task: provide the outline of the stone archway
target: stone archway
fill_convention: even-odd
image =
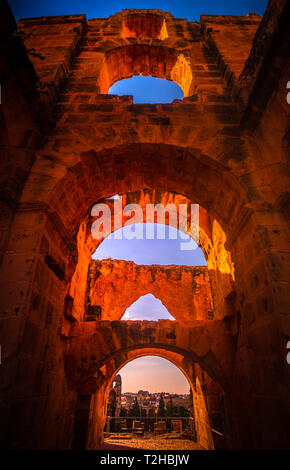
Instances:
[[[199,204],[218,221],[227,235],[232,230],[229,225],[236,217],[252,213],[246,205],[248,201],[245,190],[237,178],[223,165],[203,154],[200,149],[178,147],[173,145],[139,143],[120,146],[99,152],[92,150],[81,155],[81,162],[63,172],[59,173],[57,178],[50,177],[44,192],[40,195],[42,200],[48,204],[52,211],[56,212],[67,230],[71,232],[75,230],[75,226],[79,224],[93,204],[100,199],[111,196],[117,193],[124,193],[141,190],[145,188],[159,189],[180,194]],[[24,200],[29,195],[25,191]],[[159,173],[158,168],[162,168],[163,172]],[[139,154],[138,160],[134,157]]]
[[[52,300],[49,293],[46,294],[49,308],[53,308],[55,321],[61,308],[60,298],[66,302],[63,308],[66,320],[62,324],[62,337],[70,337],[72,327],[66,309],[70,302],[70,298],[65,298],[67,285],[63,283],[64,278],[69,281],[73,273],[69,269],[74,247],[72,243],[78,225],[96,199],[105,197],[119,192],[124,193],[150,187],[156,187],[184,194],[192,200],[200,202],[220,223],[225,232],[228,244],[231,248],[231,255],[236,267],[236,296],[230,299],[233,330],[233,336],[237,335],[239,326],[239,317],[236,310],[240,310],[240,316],[248,315],[249,306],[238,305],[238,300],[248,284],[248,271],[243,269],[243,248],[248,245],[250,235],[256,238],[255,220],[247,203],[247,197],[237,179],[229,171],[212,159],[192,149],[183,149],[169,145],[134,144],[99,153],[91,151],[82,155],[82,161],[66,172],[64,177],[57,184],[51,175],[47,181],[48,186],[40,193],[49,203],[48,218],[38,218],[39,232],[35,223],[33,227],[33,236],[38,235],[40,243],[38,270],[43,270],[53,276],[53,282],[57,285],[58,295]],[[41,279],[36,275],[32,290],[31,304],[34,312],[38,310],[38,283]],[[245,229],[247,223],[252,227],[243,239],[236,236],[241,223]],[[28,183],[23,196],[23,204],[30,191]],[[53,181],[55,188],[48,193],[46,191]],[[247,345],[239,350],[248,355]],[[163,174],[158,173],[159,166],[165,169]],[[61,238],[55,238],[55,226]],[[59,351],[62,351],[62,340],[59,338]],[[256,309],[256,299],[253,299],[252,309]],[[137,152],[142,158],[136,161],[135,156]],[[267,290],[266,296],[271,297],[271,291]],[[42,210],[47,211],[47,206],[41,206]],[[271,335],[275,335],[275,329],[271,329]],[[128,164],[131,168],[128,175]],[[265,278],[267,270],[262,274]],[[231,360],[235,360],[232,352]],[[156,151],[159,157],[156,161]],[[256,275],[261,276],[260,270]]]
[[[184,324],[169,320],[162,320],[158,321],[117,321],[81,322],[74,325],[64,342],[64,351],[66,374],[77,390],[85,390],[100,386],[100,376],[99,372],[106,363],[127,356],[130,351],[142,350],[145,354],[148,348],[176,353],[188,360],[198,362],[211,378],[220,383],[224,390],[230,393],[232,380],[235,344],[231,329],[228,324],[227,320],[193,321],[184,328]]]
[[[215,437],[212,431],[209,416],[211,410],[208,403],[205,403],[205,397],[201,385],[205,388],[205,383],[202,382],[199,374],[199,370],[194,362],[182,355],[182,352],[177,352],[161,348],[150,348],[142,349],[133,349],[125,353],[121,352],[115,356],[115,358],[109,360],[102,366],[102,370],[107,379],[105,387],[102,391],[97,390],[92,397],[92,400],[88,408],[91,418],[90,422],[87,422],[87,429],[86,433],[87,439],[87,448],[94,449],[97,442],[103,442],[103,432],[106,414],[108,395],[111,389],[111,385],[115,377],[125,365],[139,358],[149,356],[157,356],[167,360],[177,367],[183,374],[187,380],[191,391],[192,399],[192,416],[193,422],[191,423],[195,430],[196,442],[205,449],[214,450]],[[207,376],[207,383],[214,387],[219,395],[223,395],[222,387]],[[95,412],[100,417],[99,410],[100,406],[103,411],[103,420],[92,419]]]
[[[230,306],[226,304],[225,299],[234,289],[234,268],[230,254],[225,247],[226,237],[218,222],[211,217],[203,208],[199,205],[199,226],[193,231],[194,237],[198,236],[198,243],[204,253],[207,262],[210,287],[214,292],[214,310],[209,306],[207,311],[212,313],[212,318],[220,318],[229,314]],[[93,238],[91,229],[94,225],[94,217],[88,215],[80,226],[77,237],[78,260],[69,289],[69,294],[74,300],[70,310],[69,315],[77,319],[83,319],[86,314],[83,309],[90,309],[91,304],[100,305],[96,299],[92,300],[90,290],[88,286],[90,274],[96,268],[96,263],[92,262],[91,256],[104,238],[98,239]],[[147,189],[135,192],[130,192],[121,196],[122,202],[118,202],[115,208],[115,202],[109,199],[100,200],[101,204],[105,204],[110,210],[112,220],[108,221],[112,231],[131,223],[148,221],[146,208],[148,204],[155,207],[159,204],[170,208],[175,207],[177,212],[180,204],[190,207],[191,201],[186,197],[168,192]],[[182,221],[180,212],[175,225],[165,210],[162,220],[167,225],[171,225],[183,231],[193,222],[189,219]],[[122,208],[127,204],[138,205],[138,210],[133,219],[124,217]],[[154,223],[160,220],[155,212]],[[212,298],[212,293],[207,289],[208,298]],[[207,271],[204,267],[200,271]],[[202,316],[198,318],[207,318],[207,316]],[[184,268],[184,273],[188,268]]]
[[[147,170],[147,165],[156,165],[155,156],[157,151],[160,159],[159,163],[162,167],[170,169],[168,177],[172,182],[171,188],[166,184],[164,191],[174,188],[174,192],[186,193],[191,201],[197,201],[209,206],[214,216],[222,217],[231,231],[234,227],[230,221],[235,220],[236,224],[240,217],[249,217],[250,212],[245,203],[246,199],[242,189],[237,181],[221,166],[203,156],[202,160],[193,156],[189,152],[169,146],[153,146],[145,144],[142,146],[130,146],[131,152],[128,147],[114,150],[118,153],[115,158],[112,150],[109,152],[105,151],[102,156],[105,166],[94,152],[84,155],[82,164],[77,164],[73,171],[68,171],[61,183],[55,187],[49,203],[54,213],[58,214],[71,237],[75,231],[75,226],[85,217],[88,210],[96,200],[97,195],[108,196],[117,192],[125,192],[139,189],[137,185],[144,185],[143,178],[147,179],[146,187],[160,187],[161,181],[150,181],[148,176],[156,174],[156,169],[152,168],[151,174]],[[173,171],[174,163],[173,155],[175,155],[175,164],[179,165],[177,160],[187,161],[188,169],[191,173],[192,179],[197,178],[195,182],[187,181],[188,189],[183,183],[183,177],[187,178],[185,174],[181,175],[177,168]],[[116,183],[114,188],[112,178],[110,171],[107,177],[105,168],[108,164],[108,159],[111,159],[112,164],[122,181],[127,181],[127,185]],[[133,160],[130,175],[130,181],[126,179],[127,165],[131,165],[129,158],[130,154],[134,160],[135,151],[144,156],[144,161],[136,166]],[[229,206],[227,196],[222,192],[220,182],[222,178],[226,180],[222,183],[233,196],[233,203]],[[212,165],[211,173],[213,182],[209,183],[209,165]],[[96,175],[97,168],[102,168],[102,178]],[[100,184],[105,185],[103,189],[96,189]],[[206,235],[202,241],[206,247]],[[176,178],[177,174],[180,179],[180,184]],[[233,211],[234,201],[237,202]],[[198,186],[200,194],[196,193]],[[228,214],[225,213],[228,204]],[[124,180],[120,175],[124,173]],[[111,190],[107,190],[111,183]],[[208,188],[212,187],[211,194]],[[164,181],[164,175],[160,178]],[[191,194],[194,187],[195,192]]]
[[[69,306],[71,301],[66,295],[67,284],[62,283],[65,278],[67,283],[71,278],[69,254],[73,254],[72,242],[79,222],[86,215],[88,210],[98,197],[102,198],[121,192],[155,187],[184,194],[192,200],[200,202],[221,224],[226,234],[227,240],[233,238],[233,232],[240,219],[251,221],[250,211],[246,204],[246,196],[237,179],[222,166],[204,155],[195,156],[199,153],[193,150],[178,148],[168,145],[134,144],[99,154],[93,151],[82,155],[82,161],[66,172],[64,177],[49,194],[48,220],[40,238],[41,251],[38,269],[48,269],[59,278],[59,292],[56,313],[60,308],[60,299],[63,298],[65,302],[63,309],[65,317],[62,323],[62,338],[69,338],[74,329],[74,323],[71,323]],[[62,242],[70,240],[64,249],[59,245],[56,237],[49,234],[49,226],[58,228],[61,234]],[[234,306],[231,307],[232,338],[237,334],[238,325]],[[36,284],[32,296],[32,307],[37,309],[38,289]],[[237,274],[240,273],[239,264],[240,259],[233,254],[233,259],[237,268]],[[230,362],[234,362],[235,348],[230,351]],[[164,174],[158,174],[157,166],[164,167]],[[136,152],[143,157],[138,161],[134,160]],[[64,347],[60,338],[59,351]],[[131,169],[130,174],[127,173],[128,164]],[[158,149],[158,163],[156,159],[156,150]],[[211,328],[212,321],[205,328]],[[65,385],[70,388],[69,382]],[[237,275],[236,282],[240,280]],[[232,226],[233,217],[235,222]],[[24,197],[28,194],[26,190]],[[45,191],[43,195],[47,198]]]

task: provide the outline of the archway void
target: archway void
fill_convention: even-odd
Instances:
[[[153,265],[151,264],[166,265],[205,266],[207,265],[203,252],[191,238],[173,227],[161,224],[148,224],[134,224],[120,228],[108,236],[103,241],[98,247],[93,255],[93,259],[101,260],[109,258],[123,260],[132,261],[138,264]],[[153,239],[146,238],[146,231],[149,227],[150,233],[155,235]],[[158,229],[162,229],[161,230],[158,236]]]
[[[128,308],[126,310],[121,320],[142,320],[157,321],[163,319],[174,320],[174,317],[168,312],[167,308],[163,305],[161,301],[151,294],[143,295]]]
[[[170,103],[175,99],[183,99],[184,94],[180,86],[176,82],[150,76],[134,76],[130,78],[117,81],[111,86],[108,93],[118,95],[133,95],[133,99],[134,103]]]
[[[153,393],[164,392],[182,394],[190,394],[190,385],[187,379],[183,373],[178,367],[168,360],[158,356],[152,356],[148,355],[133,360],[129,362],[117,372],[122,377],[122,392],[124,393],[129,392],[136,393],[140,390],[145,390]]]

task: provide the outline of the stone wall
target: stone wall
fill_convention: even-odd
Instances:
[[[208,225],[202,228],[204,247],[209,239],[208,260],[214,304],[219,320],[200,320],[203,338],[212,337],[213,346],[219,345],[221,364],[226,365],[227,337],[234,343],[228,358],[232,371],[223,384],[226,367],[218,367],[211,355],[195,354],[189,337],[187,351],[179,352],[178,365],[194,359],[226,389],[226,415],[231,436],[230,448],[280,448],[289,446],[289,366],[286,361],[286,344],[289,339],[289,241],[289,180],[288,176],[289,130],[286,83],[289,79],[289,3],[283,0],[271,1],[262,21],[255,15],[239,18],[206,15],[197,23],[175,18],[169,13],[158,10],[125,10],[106,19],[86,20],[83,15],[21,20],[16,39],[14,21],[5,7],[6,26],[1,31],[1,77],[4,81],[4,102],[1,106],[1,150],[4,154],[1,229],[2,265],[0,275],[1,297],[1,343],[2,347],[1,384],[2,448],[71,448],[73,440],[78,396],[91,395],[86,447],[93,448],[101,445],[105,397],[109,381],[120,365],[142,353],[174,354],[158,350],[156,343],[137,351],[140,344],[133,335],[130,350],[111,350],[107,362],[94,369],[95,375],[78,387],[66,373],[64,355],[74,329],[97,328],[96,334],[101,335],[100,323],[83,323],[90,252],[88,219],[92,205],[117,193],[125,195],[146,190],[182,195],[191,202],[200,204],[209,216]],[[183,89],[185,97],[170,104],[134,105],[131,97],[107,95],[108,88],[114,81],[143,71],[157,77],[174,79]],[[82,343],[78,333],[75,337],[76,351]],[[230,334],[218,336],[226,327]]]
[[[106,320],[120,320],[128,307],[142,296],[150,293],[159,299],[175,319],[184,323],[194,320],[206,320],[214,317],[213,304],[208,269],[204,267],[170,266],[143,266],[130,262],[114,260],[106,260],[102,261],[92,261],[90,268],[88,297],[90,306],[101,306],[101,319]]]

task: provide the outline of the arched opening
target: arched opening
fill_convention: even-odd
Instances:
[[[120,80],[127,79],[133,76],[149,76],[171,80],[177,83],[183,91],[185,97],[190,96],[192,88],[193,74],[191,69],[190,60],[185,54],[170,48],[158,45],[152,46],[145,44],[137,44],[119,47],[111,50],[105,54],[98,81],[98,85],[102,94],[106,94],[112,85]]]
[[[207,414],[222,413],[221,402],[223,395],[223,390],[229,390],[230,386],[229,380],[231,372],[231,366],[229,362],[231,354],[230,338],[220,323],[210,322],[205,329],[205,323],[189,328],[180,327],[174,322],[167,321],[161,326],[159,322],[155,325],[145,322],[102,322],[100,329],[84,323],[79,325],[79,335],[71,339],[67,357],[66,369],[71,371],[70,380],[78,384],[79,394],[84,395],[92,394],[89,408],[86,410],[87,422],[87,448],[94,448],[102,442],[105,421],[108,392],[121,368],[134,359],[145,356],[159,356],[172,362],[184,373],[197,394],[196,406],[203,408],[203,412],[195,414],[199,424],[197,427],[198,439],[203,447],[212,445],[212,435],[209,426]],[[209,401],[205,399],[204,394],[210,391]],[[212,403],[214,407],[207,408],[207,403]],[[219,339],[219,344],[215,344],[216,335]],[[221,352],[220,343],[225,348]],[[200,382],[199,387],[196,376]]]
[[[117,377],[121,377],[122,386],[121,403],[117,418],[112,419],[107,412],[105,430],[109,439],[105,445],[114,444],[114,433],[127,435],[131,433],[136,437],[156,437],[164,435],[167,437],[176,438],[184,437],[189,449],[204,448],[208,449],[221,448],[221,438],[223,430],[222,418],[220,421],[221,426],[217,429],[212,427],[214,420],[217,425],[217,415],[223,416],[223,392],[219,385],[211,380],[204,371],[195,364],[190,367],[184,366],[174,354],[152,351],[140,354],[136,353],[124,363],[118,367]],[[107,390],[109,401],[114,375]],[[118,440],[123,437],[119,435]]]
[[[122,378],[121,406],[117,416],[110,414],[110,404],[112,400],[112,393],[113,389],[111,384],[108,394],[108,399],[106,421],[106,430],[124,433],[131,433],[137,437],[142,436],[152,437],[158,434],[171,434],[178,437],[186,430],[188,434],[192,433],[191,439],[195,438],[192,414],[193,407],[191,385],[182,371],[170,361],[160,356],[154,356],[147,355],[128,362],[119,370],[117,376]]]
[[[202,319],[224,316],[227,311],[216,302],[219,311],[214,314],[210,284],[220,285],[221,281],[228,292],[232,291],[233,267],[229,253],[225,248],[226,238],[218,223],[209,216],[203,208],[199,207],[199,248],[189,235],[178,230],[179,225],[174,225],[166,212],[164,219],[166,225],[157,223],[142,223],[146,218],[146,204],[162,204],[177,207],[181,204],[189,205],[189,199],[179,195],[147,190],[104,198],[101,202],[110,208],[111,219],[102,239],[96,240],[91,234],[96,218],[87,218],[79,229],[79,262],[72,283],[73,291],[80,288],[79,276],[84,274],[84,264],[90,265],[92,281],[84,280],[85,284],[88,319],[120,319],[128,307],[141,296],[150,293],[157,296],[175,318],[185,319],[188,311],[204,306],[204,313],[193,314],[192,318]],[[189,295],[192,285],[196,285],[196,280],[201,287],[200,294],[205,300],[194,302],[182,292],[172,292],[171,304],[181,297],[179,314],[174,306],[169,308],[168,301],[159,289],[154,291],[143,283],[137,283],[137,278],[143,269],[147,282],[157,279],[152,270],[156,269],[155,265],[164,266],[157,274],[169,275],[171,285],[182,282]],[[136,213],[133,221],[123,215],[122,208],[132,203],[137,204],[139,209],[136,225]],[[133,296],[125,298],[129,291],[118,286],[120,275],[127,279],[126,286],[135,278],[136,284],[133,288]],[[118,296],[124,298],[118,309]],[[139,268],[134,264],[148,266],[147,271],[144,267]],[[188,267],[196,267],[191,274]],[[146,239],[148,226],[150,237]],[[173,266],[185,266],[176,270]],[[158,228],[162,229],[159,239]],[[88,285],[94,289],[88,290]],[[181,317],[181,312],[184,307],[184,312]],[[110,295],[114,302],[109,299]],[[164,286],[168,292],[165,282]]]
[[[183,99],[183,92],[179,85],[173,81],[163,79],[154,77],[144,77],[140,75],[138,76],[134,76],[128,79],[121,80],[113,84],[109,89],[108,94],[117,95],[133,95],[133,104],[142,103],[172,103],[173,100],[178,99]]]
[[[64,211],[63,204],[60,208],[57,201],[55,207],[62,216],[67,228],[75,227],[76,219],[83,217],[84,223],[80,228],[78,235],[79,245],[85,247],[81,256],[94,253],[97,244],[92,242],[91,231],[92,217],[88,217],[85,208],[91,207],[95,202],[120,193],[125,196],[124,203],[135,199],[141,202],[153,198],[154,202],[171,199],[177,203],[184,198],[194,202],[200,201],[211,209],[211,215],[204,216],[200,221],[202,235],[201,240],[207,257],[210,261],[211,269],[220,272],[222,279],[232,279],[231,272],[225,272],[226,262],[218,264],[219,254],[225,252],[223,231],[217,231],[217,246],[213,246],[215,236],[214,231],[215,221],[214,217],[218,216],[226,227],[234,215],[233,206],[229,206],[223,198],[223,191],[218,189],[225,187],[234,192],[236,198],[237,206],[242,203],[242,199],[229,172],[220,172],[217,163],[211,164],[203,154],[202,159],[193,157],[189,150],[178,152],[172,152],[172,146],[166,149],[159,145],[152,149],[145,144],[142,148],[143,161],[141,167],[137,164],[132,152],[123,149],[115,154],[112,150],[99,153],[92,152],[83,156],[83,160],[72,172],[68,172],[66,176],[70,181],[64,182],[62,189],[70,182],[70,190],[75,191],[73,182],[76,177],[80,179],[84,178],[86,182],[85,200],[80,200],[79,194],[67,193],[66,198],[70,197],[74,201],[78,201],[78,213],[72,201],[72,209]],[[99,297],[109,314],[103,320],[119,320],[125,311],[142,293],[136,293],[134,289],[129,290],[138,296],[125,302],[121,309],[118,305],[116,311],[117,297],[115,287],[114,294],[109,296],[113,301],[109,304],[103,295]],[[89,281],[92,291],[96,285],[95,292],[102,293],[101,288],[102,276],[108,273],[114,274],[115,268],[124,270],[124,262],[120,261],[119,266],[108,259],[102,266],[96,266],[97,276],[90,273]],[[81,274],[84,270],[82,265],[80,271],[75,275],[71,285],[71,298],[75,297],[74,292],[84,285],[84,295],[87,295],[88,281],[87,275],[81,278]],[[155,168],[156,151],[161,164],[168,169],[170,182],[169,187],[163,178],[157,179],[159,165]],[[177,321],[181,321],[184,325],[188,319],[170,307],[168,309]],[[178,167],[180,159],[186,162],[187,168],[186,175],[175,170],[175,163]],[[184,299],[184,295],[172,295],[176,304],[180,304]],[[114,171],[119,178],[113,181],[113,175],[107,164],[113,162]],[[124,290],[119,282],[120,297],[124,298]],[[205,327],[207,334],[213,322],[209,322]],[[102,178],[96,168],[102,167]],[[196,166],[189,171],[190,162]],[[220,182],[218,186],[213,186],[216,179]],[[134,156],[138,150],[134,144]],[[130,176],[127,171],[129,165],[131,169]],[[190,318],[197,319],[201,318],[194,315]],[[137,325],[136,331],[144,327]],[[205,165],[208,171],[202,172]],[[98,199],[96,195],[96,188],[98,188]],[[211,369],[219,366],[215,363]],[[120,228],[125,221],[121,220]],[[94,302],[95,307],[101,304]],[[147,289],[143,295],[151,291]],[[80,295],[76,300],[80,303]],[[75,303],[74,308],[80,307]],[[206,308],[207,314],[211,310]],[[119,332],[120,327],[115,325]],[[117,202],[110,200],[111,204]],[[166,306],[166,301],[161,300]],[[174,337],[169,334],[169,339]],[[221,371],[216,372],[221,375]]]
[[[165,306],[163,305],[161,301],[151,294],[146,295],[142,296],[129,307],[128,307],[120,320],[142,320],[157,321],[161,319],[166,320],[174,320],[174,318],[169,312]]]

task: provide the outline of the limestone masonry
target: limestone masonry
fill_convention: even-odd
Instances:
[[[108,395],[115,375],[127,362],[145,355],[158,355],[174,363],[188,378],[192,393],[192,412],[198,444],[208,449],[273,449],[290,447],[290,367],[286,360],[290,331],[289,288],[289,150],[290,134],[287,84],[290,79],[290,6],[288,0],[270,0],[263,18],[251,12],[246,16],[201,15],[200,22],[191,22],[160,10],[123,10],[107,18],[87,19],[83,14],[23,19],[16,24],[6,1],[0,4],[0,152],[1,156],[0,227],[1,296],[0,323],[1,364],[0,369],[0,440],[2,449],[98,449],[102,446]],[[110,196],[121,194],[123,203],[139,203],[144,212],[146,203],[200,204],[199,243],[207,261],[207,267],[137,265],[132,262],[111,260],[95,261],[91,256],[102,241],[93,239],[91,230],[94,219],[90,210],[98,201],[113,205]],[[174,80],[182,89],[185,97],[170,104],[133,104],[133,97],[109,95],[108,90],[114,82],[139,74]],[[140,297],[151,292],[162,301],[175,320],[147,321],[121,321],[126,309]],[[218,420],[223,439],[210,430]],[[120,228],[127,220],[120,216]]]

